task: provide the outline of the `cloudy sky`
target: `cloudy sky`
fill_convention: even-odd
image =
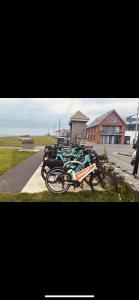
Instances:
[[[0,98],[0,135],[7,135],[30,134],[47,134],[49,130],[49,132],[53,133],[53,130],[58,129],[59,118],[61,121],[61,128],[68,128],[68,123],[69,119],[75,112],[79,110],[85,114],[89,117],[91,122],[97,117],[102,114],[111,110],[114,109],[123,117],[130,115],[135,114],[137,109],[137,104],[139,99],[133,98],[131,99],[127,98],[120,98],[116,99],[112,98],[88,98],[90,99],[82,98],[79,99],[75,98],[59,98],[55,99],[51,98]]]

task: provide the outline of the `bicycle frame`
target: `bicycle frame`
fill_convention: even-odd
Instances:
[[[70,173],[72,171],[73,172],[72,179],[73,179],[80,182],[91,173],[95,171],[96,169],[97,171],[97,167],[95,163],[94,163],[89,166],[83,169],[76,173],[73,170],[74,169],[71,169],[67,172]],[[74,163],[72,164],[77,164],[81,166],[82,167],[84,167],[82,163],[78,161],[72,161],[68,162],[63,166],[65,167],[70,163],[70,164]]]
[[[95,171],[97,168],[95,163],[93,163],[93,164],[80,171],[76,173],[73,173],[73,179],[80,182],[91,173]]]

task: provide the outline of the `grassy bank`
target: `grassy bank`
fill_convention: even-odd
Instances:
[[[57,143],[57,139],[55,137],[47,136],[36,136],[34,137],[33,138],[34,142],[36,146],[43,146],[47,145],[56,144]]]
[[[3,147],[20,147],[21,146],[21,142],[18,137],[0,137],[0,146]]]
[[[20,137],[0,137],[0,147],[19,147],[23,146],[21,144]],[[57,143],[57,139],[55,137],[47,136],[34,136],[33,139],[36,146],[43,146]]]
[[[107,192],[101,192],[95,191],[97,192],[93,193],[90,191],[82,191],[78,193],[68,192],[63,195],[54,194],[47,192],[38,193],[34,194],[20,193],[16,194],[4,193],[0,193],[0,201],[3,202],[55,202],[132,202],[139,201],[139,197],[137,195],[135,196],[127,190],[125,186],[121,186],[118,193],[114,194],[115,195],[110,194]]]
[[[18,164],[27,158],[33,155],[35,153],[33,152],[28,152],[24,151],[20,152],[18,150],[12,149],[0,149],[0,176],[2,175],[10,169]]]

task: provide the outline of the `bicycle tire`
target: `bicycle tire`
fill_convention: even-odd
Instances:
[[[70,188],[70,184],[66,184],[68,185],[60,191],[54,190],[55,189],[51,187],[50,182],[52,185],[56,182],[49,181],[49,177],[52,176],[53,176],[55,175],[53,174],[57,172],[63,174],[64,177],[64,175],[68,176],[68,177],[70,181],[70,178],[67,172],[66,172],[61,168],[53,168],[53,169],[49,171],[46,175],[45,183],[48,190],[53,193],[58,194],[62,194],[66,192],[68,192],[66,191]],[[57,181],[56,184],[58,184]]]
[[[100,183],[100,179],[101,177],[101,181],[102,181],[105,175],[103,174],[105,174],[105,170],[104,167],[102,167],[97,170],[97,172],[98,173],[90,173],[84,180],[89,186],[90,184],[90,177],[92,181],[92,185],[94,186],[96,186]],[[97,181],[97,183],[94,183],[93,180],[94,179],[98,180]],[[99,171],[100,169],[100,172],[98,172]]]
[[[46,172],[45,168],[42,168],[41,171],[41,175],[44,180],[46,179],[47,170]]]

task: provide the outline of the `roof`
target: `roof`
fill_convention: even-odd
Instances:
[[[75,120],[76,121],[89,121],[89,119],[86,115],[79,111],[78,111],[70,118],[70,122]]]
[[[115,110],[112,110],[102,115],[95,119],[92,123],[87,126],[87,128],[92,127],[94,127],[98,125],[107,117],[114,112],[115,113],[116,113],[118,117],[122,120],[122,122],[126,125],[125,121],[121,118]]]
[[[139,119],[130,117],[127,117],[126,120],[126,124],[128,125],[132,125],[133,123],[133,125],[137,123],[139,124]]]
[[[139,120],[131,122],[126,122],[127,125],[134,125],[139,124]]]

